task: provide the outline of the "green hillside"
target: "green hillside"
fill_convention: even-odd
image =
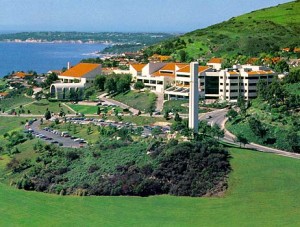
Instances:
[[[169,40],[153,46],[145,50],[145,55],[151,55],[154,53],[168,55],[172,54],[176,59],[183,60],[195,59],[200,57],[221,56],[228,55],[230,56],[238,54],[253,56],[263,52],[269,53],[278,51],[283,47],[300,46],[300,41],[299,37],[300,31],[300,1],[296,1],[276,6],[259,10],[236,17],[231,18],[227,21],[202,29],[196,30],[179,37]]]
[[[198,198],[169,196],[133,197],[124,196],[120,197],[87,197],[61,196],[18,190],[4,184],[0,183],[0,226],[300,226],[300,199],[298,195],[300,182],[299,160],[269,154],[250,151],[242,149],[231,149],[233,170],[229,178],[229,189],[223,198]],[[4,168],[5,158],[0,161],[0,172]]]

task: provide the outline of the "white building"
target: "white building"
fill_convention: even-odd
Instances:
[[[199,88],[199,95],[201,99],[211,99],[228,101],[233,102],[237,101],[238,97],[241,96],[248,100],[257,96],[257,90],[256,86],[259,79],[265,79],[268,83],[272,82],[272,79],[278,75],[269,68],[264,66],[242,65],[233,66],[233,68],[222,70],[217,70],[217,68],[221,67],[221,63],[213,63],[217,65],[203,66],[198,66]],[[188,99],[190,91],[190,65],[182,63],[163,63],[149,63],[146,65],[141,64],[130,66],[130,71],[135,73],[133,77],[138,81],[142,81],[144,83],[145,87],[153,91],[163,93],[167,96],[167,99]]]
[[[183,67],[187,66],[189,64],[179,63],[164,63],[160,62],[158,63],[149,63],[142,68],[141,73],[137,75],[137,81],[140,81],[144,83],[145,87],[153,91],[161,93],[164,92],[167,87],[172,86],[175,80],[175,75],[176,71],[177,71]]]
[[[207,64],[207,66],[209,66],[214,69],[219,70],[220,70],[222,65],[223,59],[221,58],[213,58],[209,60]]]
[[[65,96],[66,92],[82,90],[87,87],[91,86],[94,82],[96,76],[101,74],[102,70],[101,69],[101,64],[79,63],[79,64],[71,68],[59,75],[58,76],[58,77],[61,82],[59,83],[55,83],[50,86],[50,91],[51,97],[54,97],[60,99],[65,99]]]

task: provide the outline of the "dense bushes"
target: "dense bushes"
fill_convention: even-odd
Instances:
[[[155,141],[149,144],[148,148],[142,143],[128,141],[124,142],[119,141],[103,142],[94,147],[92,152],[90,149],[84,150],[65,149],[50,145],[41,146],[41,145],[35,147],[39,155],[36,160],[31,162],[21,163],[15,160],[10,163],[7,168],[16,172],[21,172],[26,169],[26,173],[15,181],[16,187],[31,190],[61,194],[90,195],[135,195],[144,196],[160,194],[167,194],[187,196],[200,196],[212,194],[222,191],[226,188],[226,177],[230,170],[229,159],[229,155],[227,151],[215,141],[210,139],[209,141],[179,143],[175,140],[165,143],[159,141]],[[116,146],[112,146],[115,142]],[[110,163],[108,167],[106,163]]]

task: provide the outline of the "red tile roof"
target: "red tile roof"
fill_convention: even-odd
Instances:
[[[131,65],[137,72],[141,72],[143,68],[144,68],[146,64],[131,64]]]
[[[178,70],[177,72],[186,73],[190,73],[190,65],[188,65]],[[207,69],[211,69],[210,68],[209,66],[199,66],[198,68],[198,72],[200,73],[206,71]]]
[[[223,61],[223,59],[222,58],[213,58],[209,60],[211,61],[207,62],[212,64],[213,63],[221,64]]]
[[[61,74],[61,76],[74,77],[82,77],[88,73],[94,70],[101,65],[99,64],[83,63],[79,63],[79,64],[66,71]]]

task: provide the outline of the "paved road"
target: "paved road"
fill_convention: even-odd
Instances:
[[[103,94],[98,97],[99,99],[104,101],[107,102],[111,103],[120,107],[124,109],[129,109],[129,111],[136,115],[137,113],[138,115],[139,110],[133,108],[125,104],[118,101],[112,99],[106,98],[107,93],[106,93],[104,94]]]
[[[53,133],[42,129],[40,129],[40,121],[38,120],[34,122],[33,122],[31,126],[30,126],[33,131],[44,135],[47,137],[52,138],[52,140],[43,140],[49,143],[53,142],[51,141],[56,141],[63,144],[63,147],[67,147],[78,148],[84,145],[80,145],[80,143],[78,142],[73,141],[71,138],[67,137],[63,137],[59,135]]]
[[[212,125],[216,124],[220,126],[221,129],[224,129],[224,134],[225,132],[224,138],[221,139],[225,142],[234,144],[239,145],[239,143],[235,142],[235,136],[227,130],[226,131],[225,124],[227,119],[226,117],[227,109],[221,109],[219,110],[213,111],[200,116],[199,119],[201,120],[205,120],[207,121]],[[300,154],[288,152],[281,150],[268,147],[253,143],[245,144],[245,148],[247,148],[259,151],[265,152],[274,153],[278,155],[289,157],[293,158],[300,159]],[[207,116],[211,116],[211,118],[207,120]]]

